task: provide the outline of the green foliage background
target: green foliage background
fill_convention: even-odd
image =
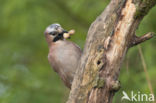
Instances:
[[[70,40],[76,42],[82,49],[85,42],[87,31],[90,25],[103,10],[109,2],[108,0],[43,0],[0,0],[0,103],[62,103],[66,101],[68,96],[69,90],[66,88],[64,86],[57,74],[52,70],[49,64],[47,59],[48,49],[44,36],[44,31],[47,26],[53,23],[60,23],[66,30],[75,29],[77,33]],[[122,87],[119,92],[117,92],[114,99],[114,103],[121,103],[122,92],[123,90],[129,93],[132,90],[136,92],[141,90],[141,93],[150,93],[141,62],[138,52],[138,47],[133,47],[135,48],[130,49],[128,53],[121,69],[120,82],[121,80]],[[156,42],[156,38],[154,38],[141,45],[146,64],[147,64],[148,71],[154,92],[156,96],[156,48],[155,44]],[[138,35],[141,35],[150,31],[156,32],[156,6],[150,12],[144,19],[141,24],[137,32]],[[123,101],[124,103],[128,103],[127,101]]]

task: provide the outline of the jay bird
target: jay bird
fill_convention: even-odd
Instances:
[[[78,46],[74,43],[70,41],[65,40],[70,36],[66,34],[70,34],[70,33],[63,29],[60,24],[52,24],[46,28],[45,33],[45,37],[48,44],[49,49],[48,60],[50,64],[54,70],[56,72],[57,72],[60,77],[64,83],[68,88],[71,88],[72,83],[77,66],[82,53],[82,52],[79,46]]]

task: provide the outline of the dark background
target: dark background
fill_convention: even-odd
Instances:
[[[49,64],[47,59],[48,51],[48,47],[44,37],[44,31],[47,26],[53,23],[60,23],[66,30],[75,29],[76,33],[70,40],[76,42],[82,49],[84,45],[87,32],[90,25],[96,18],[104,9],[109,2],[108,0],[0,0],[0,103],[62,103],[66,101],[68,97],[69,90],[64,86],[62,82],[58,76],[51,68]],[[140,58],[138,50],[138,45],[129,50],[124,61],[123,65],[121,69],[120,79],[122,87],[119,92],[117,92],[114,99],[114,103],[121,103],[122,92],[123,90],[128,93],[133,90],[136,94],[139,90],[142,93],[150,93],[144,70],[142,65],[142,61]],[[154,93],[156,94],[156,48],[155,44],[156,42],[156,38],[154,38],[142,44],[141,45],[145,62],[147,66],[147,70]],[[140,25],[137,31],[137,35],[142,35],[150,31],[156,32],[156,8],[155,6],[143,20]]]

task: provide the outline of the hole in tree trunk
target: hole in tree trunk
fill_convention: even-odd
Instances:
[[[97,63],[98,65],[102,62],[98,60]]]

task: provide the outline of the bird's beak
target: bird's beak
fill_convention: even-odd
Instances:
[[[67,33],[69,32],[65,30],[64,29],[62,33],[65,34],[63,33]]]

